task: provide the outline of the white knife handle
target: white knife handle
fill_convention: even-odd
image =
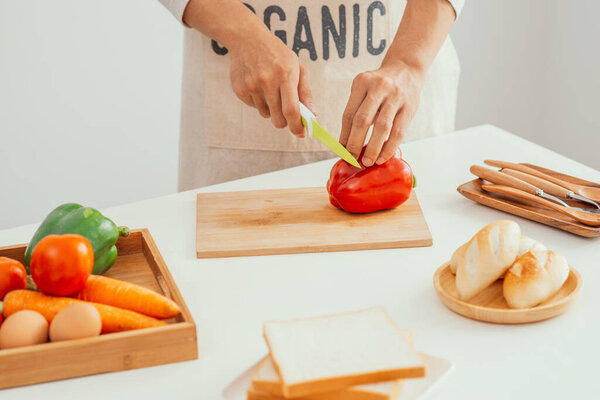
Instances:
[[[307,124],[306,128],[305,126],[307,132],[307,136],[311,138],[313,137],[313,128],[312,121],[315,120],[316,122],[316,116],[311,112],[309,108],[305,106],[302,102],[299,102],[300,110],[302,116],[305,120]]]

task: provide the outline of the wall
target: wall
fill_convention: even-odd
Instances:
[[[66,202],[79,202],[100,207],[124,203],[174,192],[176,188],[182,41],[180,24],[156,1],[140,0],[79,1],[75,0],[0,1],[0,229],[41,220],[54,206]]]
[[[0,0],[0,217],[0,229],[40,220],[53,207],[63,202],[75,201],[100,207],[124,203],[174,192],[176,187],[181,65],[181,28],[156,0],[104,1],[42,0],[18,1]],[[600,143],[598,109],[600,86],[600,56],[596,41],[600,34],[600,25],[596,20],[600,12],[600,2],[589,0],[566,2],[558,0],[469,0],[452,34],[462,65],[457,121],[458,129],[484,123],[491,123],[600,169],[600,158],[595,155]]]
[[[545,82],[547,90],[543,99],[546,108],[543,120],[543,130],[539,131],[536,140],[545,145],[600,170],[600,158],[598,154],[600,147],[600,54],[598,41],[600,37],[600,25],[597,18],[600,12],[600,2],[593,0],[580,0],[573,2],[554,0],[549,13],[548,22],[549,27],[547,40],[551,45],[542,69],[545,73]]]
[[[600,144],[598,109],[600,88],[600,55],[597,42],[600,32],[597,16],[600,11],[600,2],[589,0],[570,2],[558,0],[497,0],[493,1],[468,1],[458,22],[453,29],[452,36],[461,59],[462,69],[457,117],[457,129],[489,122],[600,170],[600,158],[597,154]]]

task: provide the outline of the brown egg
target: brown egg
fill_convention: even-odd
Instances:
[[[0,349],[5,349],[32,345],[46,342],[48,338],[48,324],[45,318],[38,312],[30,310],[22,310],[10,315],[0,327]]]
[[[50,325],[50,339],[52,342],[97,336],[100,334],[102,325],[100,314],[93,305],[85,303],[77,303],[69,306],[60,311],[54,318]]]

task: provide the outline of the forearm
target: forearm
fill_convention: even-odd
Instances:
[[[270,33],[260,19],[239,0],[190,0],[183,15],[183,20],[186,25],[201,32],[211,38],[230,48],[243,42],[243,39],[254,38],[258,35]]]
[[[431,64],[447,36],[455,19],[456,15],[452,5],[446,0],[408,0],[403,17],[394,39],[383,60],[382,66],[401,64],[408,65],[424,73]]]

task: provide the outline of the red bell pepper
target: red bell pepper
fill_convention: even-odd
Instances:
[[[364,147],[358,159],[363,169],[358,168],[341,159],[333,166],[327,185],[330,201],[333,206],[351,213],[368,213],[380,210],[394,208],[405,202],[410,196],[413,185],[413,173],[408,163],[401,158],[399,149],[392,158],[383,164],[365,168],[362,164],[362,157],[365,150]]]

